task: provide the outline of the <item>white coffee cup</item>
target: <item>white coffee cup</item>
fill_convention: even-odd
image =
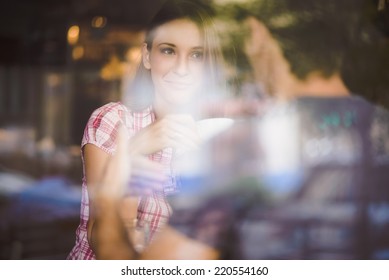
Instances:
[[[202,140],[205,141],[209,140],[220,133],[224,131],[233,125],[234,121],[233,119],[227,118],[207,118],[209,119],[204,119],[196,122],[197,126],[198,132]]]

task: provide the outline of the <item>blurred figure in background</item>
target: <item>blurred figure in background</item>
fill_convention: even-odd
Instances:
[[[341,72],[347,53],[358,37],[366,1],[304,1],[294,0],[268,1],[251,1],[247,8],[237,7],[238,16],[248,29],[245,48],[257,80],[276,101],[287,101],[271,108],[261,117],[234,127],[204,150],[213,152],[208,158],[210,170],[204,173],[204,191],[197,190],[197,202],[189,203],[195,196],[189,182],[187,196],[183,193],[171,200],[174,212],[169,224],[190,237],[216,248],[220,258],[245,259],[299,259],[314,258],[367,259],[388,258],[389,246],[389,221],[388,216],[389,194],[386,184],[389,167],[389,151],[386,147],[389,140],[388,124],[384,124],[389,115],[383,108],[373,105],[349,90],[342,78]]]
[[[105,228],[99,217],[104,213],[105,203],[94,199],[93,191],[100,182],[112,156],[116,154],[116,145],[119,128],[124,126],[130,158],[122,162],[118,172],[131,168],[131,178],[129,183],[131,190],[124,199],[120,198],[115,207],[125,207],[125,211],[119,210],[123,223],[128,229],[129,237],[134,230],[138,230],[145,235],[146,243],[152,240],[155,233],[159,231],[171,214],[171,209],[166,199],[166,195],[177,191],[174,171],[171,167],[171,162],[176,153],[196,148],[201,141],[197,131],[195,120],[201,117],[200,105],[213,96],[218,96],[223,91],[222,58],[219,44],[209,8],[194,1],[187,0],[181,1],[167,0],[154,17],[147,29],[145,42],[142,49],[142,62],[126,95],[124,103],[110,103],[94,111],[86,126],[82,143],[84,170],[80,223],[76,233],[76,244],[67,258],[72,259],[92,259],[104,257],[107,248],[113,253],[118,249],[115,242],[110,243],[115,237],[110,227]],[[154,163],[133,160],[140,157],[146,157]],[[96,229],[111,232],[103,235],[96,234]],[[96,242],[99,237],[106,238],[101,242]],[[163,179],[163,187],[158,189]],[[105,244],[102,250],[99,244]]]
[[[387,187],[389,164],[388,138],[389,140],[388,113],[381,108],[377,108],[360,98],[354,98],[340,76],[340,71],[347,49],[355,34],[354,29],[363,7],[363,1],[343,1],[257,0],[244,9],[238,6],[239,16],[249,27],[246,47],[259,81],[276,99],[286,101],[285,106],[271,108],[264,116],[238,123],[225,133],[206,144],[192,161],[201,163],[192,172],[179,174],[183,191],[169,198],[173,211],[169,224],[140,255],[127,238],[119,216],[103,219],[118,229],[115,241],[122,246],[116,258],[173,259],[389,259],[389,192]],[[120,192],[124,182],[116,182],[114,188]],[[106,177],[114,176],[116,168],[111,168]],[[115,213],[115,207],[108,207],[105,213]],[[102,183],[102,190],[112,187],[107,183]]]
[[[358,22],[355,13],[362,9],[360,1],[348,1],[344,3],[324,5],[315,0],[305,4],[300,1],[282,1],[282,3],[273,3],[269,1],[253,1],[251,9],[241,9],[237,16],[247,28],[248,32],[244,46],[245,51],[255,74],[255,80],[263,85],[264,91],[278,99],[289,99],[302,96],[347,96],[351,94],[341,78],[340,71],[345,55],[352,44],[350,40],[354,35]]]

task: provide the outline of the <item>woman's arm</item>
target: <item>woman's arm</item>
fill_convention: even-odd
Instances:
[[[153,242],[146,249],[139,257],[141,259],[158,260],[156,259],[165,260],[174,260],[172,259],[181,260],[210,260],[219,258],[219,251],[205,244],[193,239],[187,237],[176,230],[170,226],[166,226],[157,236]]]
[[[96,189],[96,185],[100,182],[101,178],[101,174],[104,174],[104,170],[108,162],[110,155],[102,150],[96,146],[92,144],[86,144],[83,149],[84,165],[85,163],[84,169],[87,187],[88,187],[89,201],[89,218],[87,226],[87,235],[89,243],[95,253],[96,251],[95,244],[93,236],[93,231],[95,223],[96,208],[94,196],[94,190]]]
[[[103,177],[106,172],[111,156],[93,144],[86,144],[83,151],[84,152],[85,168],[85,174],[88,188],[89,200],[89,218],[87,232],[89,243],[99,259],[98,251],[96,247],[96,241],[95,234],[96,226],[97,226],[105,221],[99,221],[108,217],[105,215],[97,215],[96,211],[103,212],[106,206],[101,204],[108,202],[100,199],[96,199],[96,188],[102,183]],[[126,201],[126,206],[125,219],[129,221],[134,220],[137,214],[137,205],[138,201],[137,198],[128,198]]]
[[[126,187],[126,183],[130,175],[128,171],[132,173],[134,169],[133,165],[127,169],[121,168],[124,162],[130,162],[130,156],[127,150],[128,148],[127,141],[119,135],[118,140],[118,147],[115,156],[111,157],[106,166],[102,168],[103,172],[103,176],[94,191],[95,205],[97,205],[97,218],[94,222],[92,240],[97,257],[103,259],[217,259],[219,255],[218,251],[204,244],[185,236],[174,229],[168,226],[162,229],[153,242],[140,255],[134,248],[134,246],[128,236],[120,214],[123,211],[128,213],[132,211],[130,204],[121,204],[123,197],[123,191]]]

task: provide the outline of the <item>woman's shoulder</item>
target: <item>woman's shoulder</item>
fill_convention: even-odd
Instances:
[[[120,124],[122,124],[130,130],[130,131],[135,130],[135,131],[153,122],[154,118],[155,119],[153,111],[151,106],[141,111],[131,111],[126,105],[121,102],[110,102],[96,109],[92,114],[88,121],[87,126],[95,129],[103,127],[116,127]],[[139,124],[141,124],[139,128]]]
[[[119,102],[110,102],[94,110],[90,118],[88,123],[90,124],[94,124],[98,123],[102,121],[107,121],[115,123],[120,120],[124,121],[130,114],[129,110],[128,109],[123,103]]]
[[[93,111],[92,115],[104,115],[112,113],[126,112],[130,111],[128,109],[123,103],[119,102],[110,102],[98,108]]]
[[[98,108],[94,111],[89,119],[84,131],[82,142],[82,146],[89,143],[94,144],[98,147],[102,149],[110,154],[112,154],[115,148],[116,134],[117,136],[118,128],[122,125],[130,130],[131,122],[131,116],[128,109],[125,105],[120,102],[110,102]]]

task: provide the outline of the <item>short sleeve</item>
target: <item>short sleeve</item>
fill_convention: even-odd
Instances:
[[[120,127],[123,126],[127,128],[127,130],[131,130],[131,123],[128,118],[129,114],[127,108],[120,103],[113,103],[113,102],[103,106],[99,108],[94,111],[89,119],[84,131],[81,147],[82,148],[87,144],[93,144],[104,151],[111,155],[113,155],[116,148],[116,140],[118,132]]]

